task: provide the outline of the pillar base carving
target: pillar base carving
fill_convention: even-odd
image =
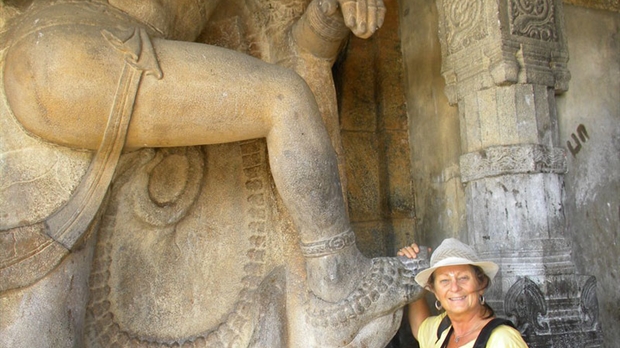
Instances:
[[[598,315],[598,302],[596,294],[596,279],[592,276],[576,274],[570,255],[571,249],[564,239],[559,239],[542,239],[527,241],[527,249],[523,245],[513,248],[504,244],[494,243],[478,245],[478,249],[482,258],[493,260],[501,265],[500,272],[495,280],[495,284],[490,290],[487,301],[496,311],[498,315],[511,319],[520,330],[530,347],[601,347],[602,337]]]

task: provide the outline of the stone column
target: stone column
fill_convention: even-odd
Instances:
[[[562,1],[558,0],[437,0],[439,16],[439,33],[442,49],[442,73],[446,81],[446,93],[451,104],[458,106],[461,134],[460,170],[467,203],[467,235],[464,239],[477,248],[482,257],[494,260],[500,264],[501,271],[487,295],[487,300],[500,316],[509,317],[516,323],[531,347],[599,347],[601,343],[594,277],[577,275],[571,256],[571,248],[564,237],[565,221],[562,202],[563,188],[563,175],[566,171],[566,153],[559,143],[555,95],[567,90],[570,74],[567,69],[568,54],[563,29]]]

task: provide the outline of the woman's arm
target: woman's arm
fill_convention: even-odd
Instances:
[[[418,339],[418,332],[421,325],[423,321],[431,315],[429,306],[428,306],[425,295],[416,301],[408,304],[408,317],[412,333],[416,340]]]
[[[408,317],[411,328],[412,333],[415,338],[418,339],[418,332],[421,325],[423,321],[431,315],[429,306],[426,300],[426,296],[422,296],[422,297],[408,305]],[[410,258],[417,258],[417,256],[420,251],[419,247],[415,242],[409,246],[404,247],[400,249],[397,253],[398,256],[404,256]],[[430,253],[430,247],[429,250]]]

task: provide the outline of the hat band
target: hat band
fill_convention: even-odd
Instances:
[[[443,267],[444,266],[461,265],[474,264],[480,262],[477,260],[472,260],[471,258],[467,258],[458,256],[455,257],[453,256],[445,258],[435,262],[436,263],[431,263],[433,268]]]

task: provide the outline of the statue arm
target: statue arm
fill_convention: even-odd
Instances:
[[[369,38],[383,23],[385,12],[385,7],[382,0],[313,0],[309,5],[303,16],[295,24],[293,28],[293,37],[298,46],[321,58],[336,58],[342,44],[351,31],[360,38]]]
[[[384,20],[386,9],[383,0],[320,0],[321,7],[323,8],[325,13],[332,14],[337,12],[337,7],[340,8],[345,25],[357,36],[364,39],[368,38],[382,26]]]

